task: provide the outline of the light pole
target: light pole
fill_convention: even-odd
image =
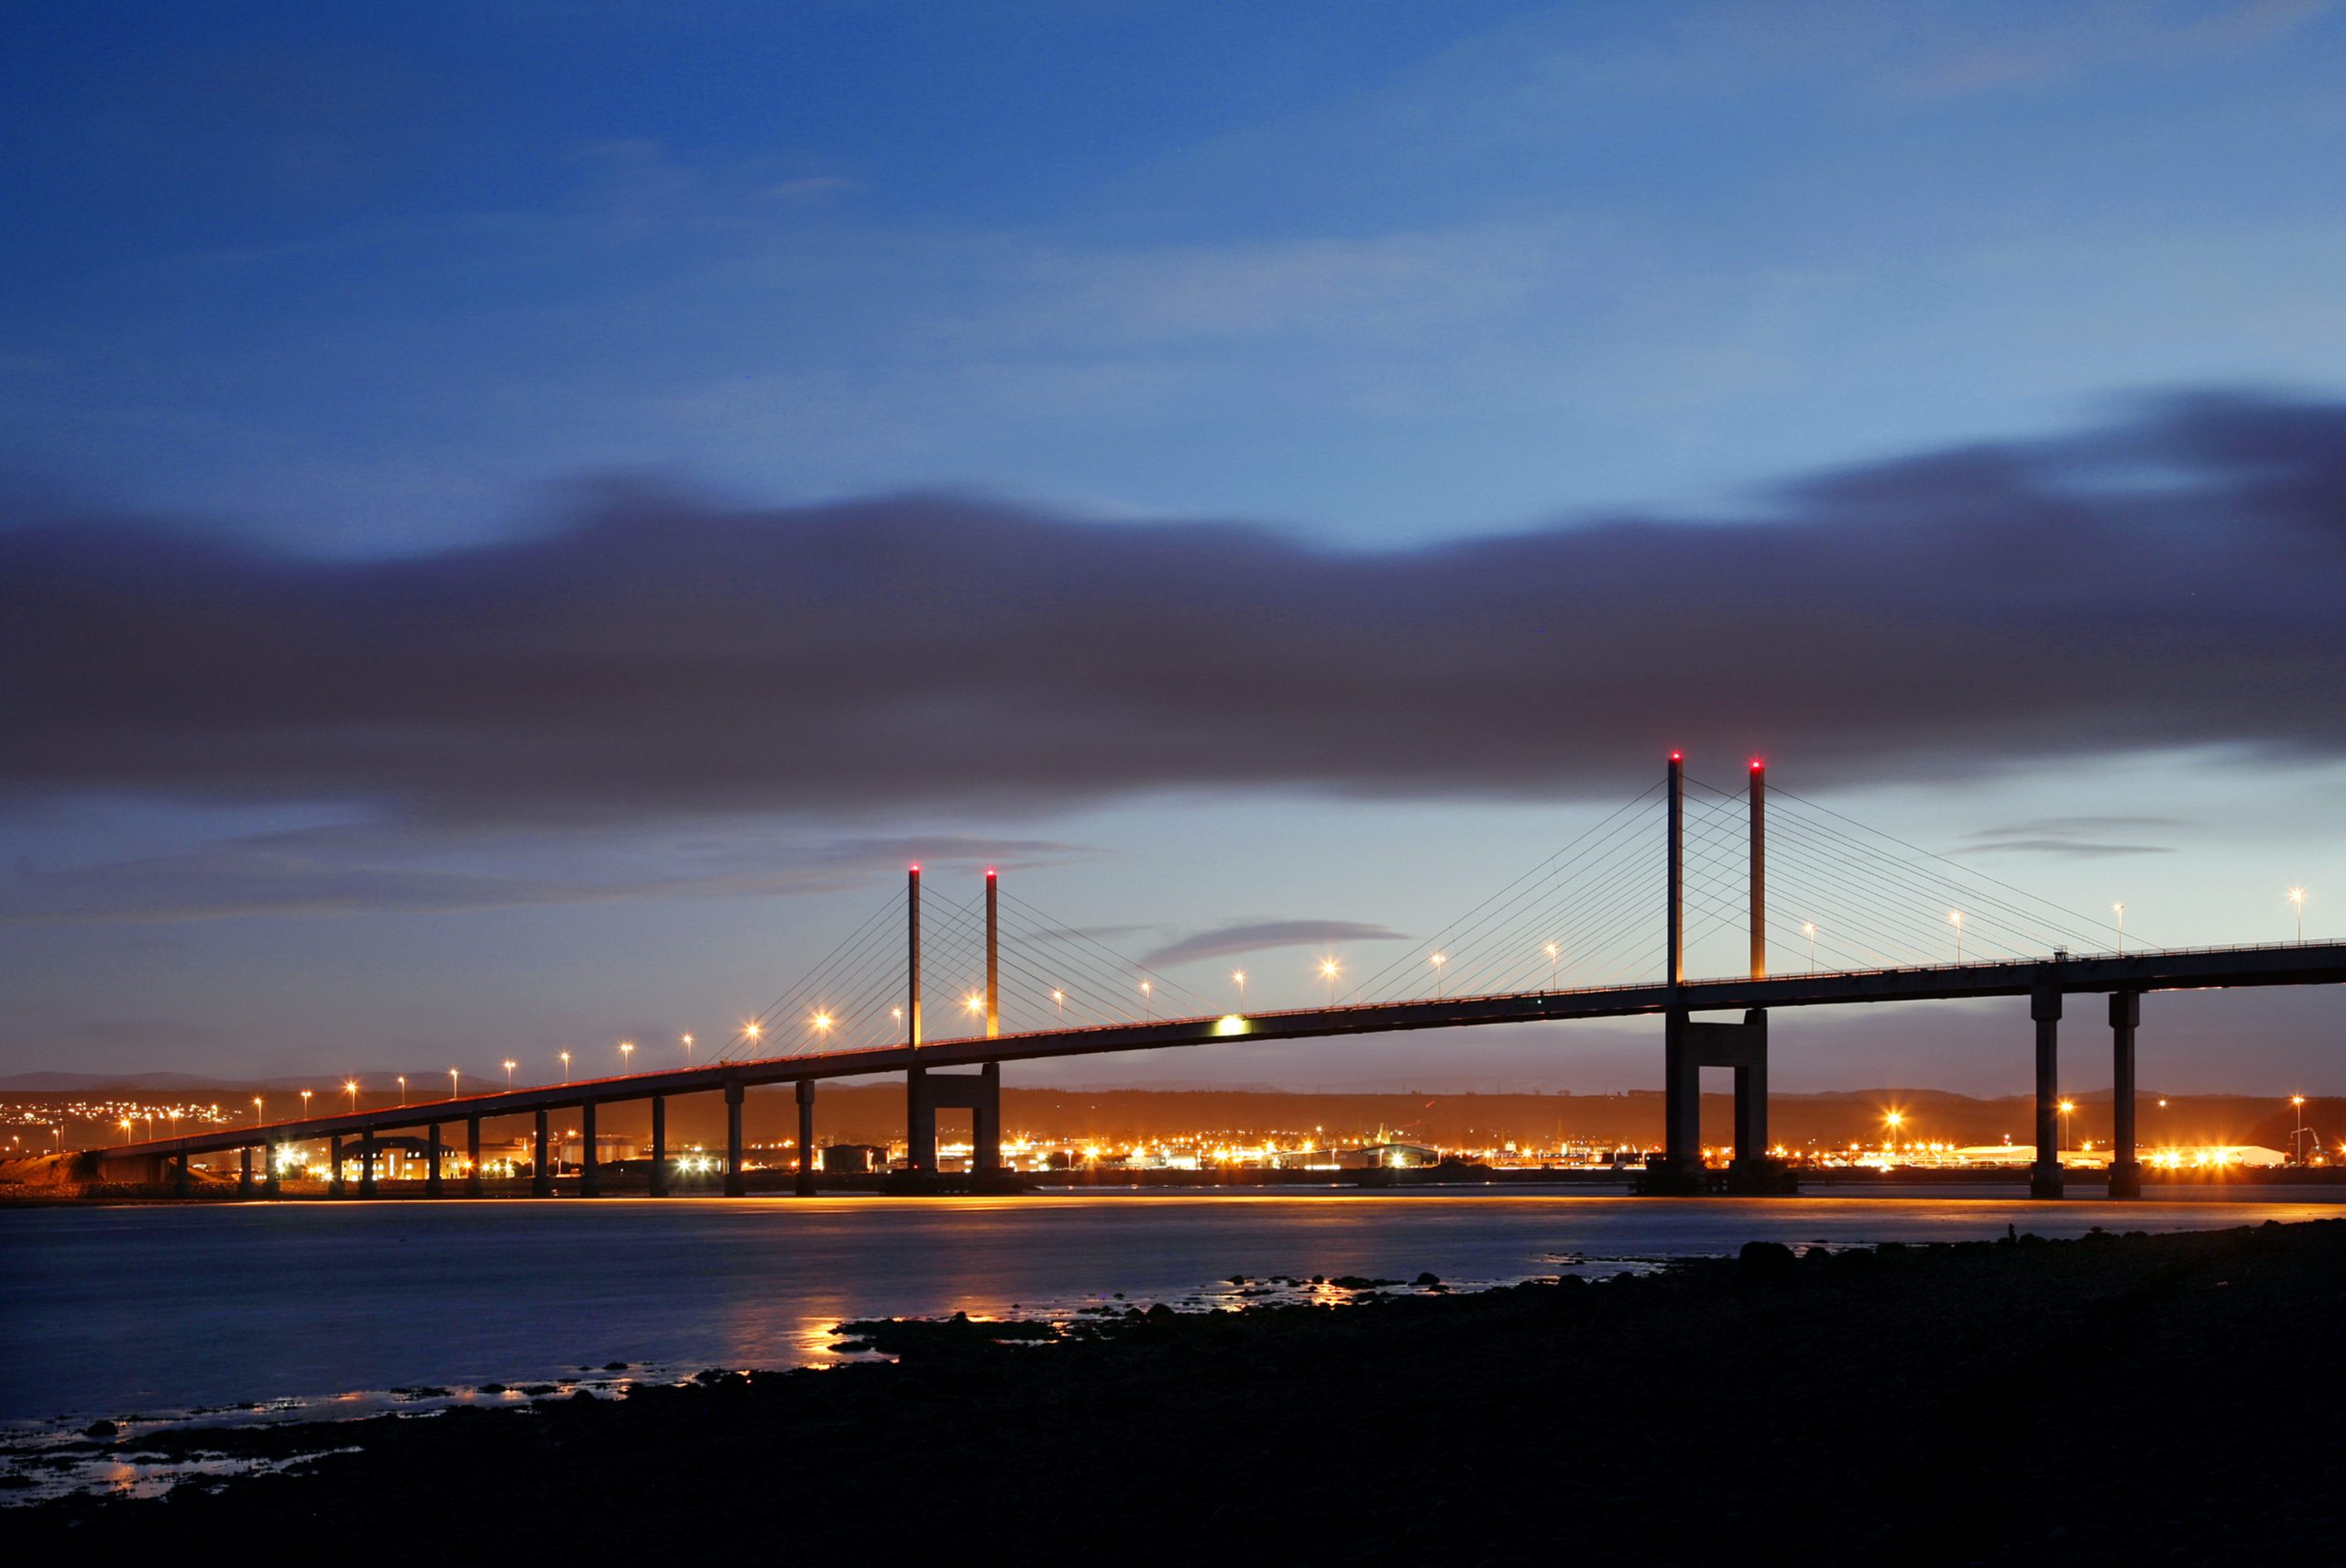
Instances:
[[[399,1091],[399,1104],[403,1107],[406,1103],[407,1080],[404,1075],[397,1075],[397,1081]]]
[[[2065,1152],[2068,1146],[2072,1125],[2071,1120],[2075,1108],[2074,1102],[2065,1099],[2058,1103],[2058,1110],[2063,1120],[2060,1149]]]
[[[2124,927],[2125,905],[2122,902],[2113,903],[2112,907],[2116,916],[2117,944],[2117,950],[2122,955],[2124,948]]]
[[[2295,886],[2288,890],[2287,897],[2294,907],[2296,918],[2296,939],[2298,945],[2303,945],[2303,912],[2306,897],[2306,889],[2302,886]]]
[[[901,1036],[904,1014],[902,1006],[893,1006],[890,1011],[892,1018],[897,1025]]]
[[[131,1133],[135,1124],[135,1117],[125,1117],[120,1119],[119,1124],[124,1134],[124,1144],[126,1148],[132,1142]]]
[[[513,1087],[512,1075],[517,1064],[513,1059],[506,1059],[501,1063],[507,1079],[509,1093]]]
[[[1153,1021],[1153,981],[1144,979],[1139,984],[1139,989],[1144,997],[1145,1017]]]
[[[2301,1153],[2304,1132],[2302,1113],[2305,1098],[2301,1093],[2291,1096],[2291,1102],[2295,1113],[2295,1127],[2293,1132],[2290,1159],[2293,1164],[2303,1163]]]
[[[1430,960],[1433,967],[1435,975],[1436,998],[1440,1000],[1442,994],[1442,975],[1448,958],[1447,954],[1438,952],[1431,954]]]
[[[631,1054],[636,1046],[631,1042],[622,1041],[619,1047],[622,1058],[622,1066],[623,1075],[630,1070],[631,1060]]]
[[[1233,970],[1232,978],[1236,988],[1238,1005],[1238,1009],[1243,1014],[1246,972],[1243,970]]]
[[[310,1110],[310,1104],[313,1091],[307,1089],[300,1091],[302,1103],[303,1118],[307,1119]]]
[[[834,1023],[832,1016],[826,1011],[817,1011],[811,1019],[811,1024],[819,1037],[827,1037]]]
[[[1560,945],[1554,941],[1550,941],[1545,944],[1544,951],[1548,960],[1549,971],[1549,983],[1548,990],[1551,992],[1556,990],[1557,973],[1560,952]]]
[[[1815,941],[1816,936],[1816,926],[1812,922],[1804,922],[1802,928],[1808,946],[1809,972],[1814,975],[1816,970]]]
[[[1886,1141],[1886,1153],[1894,1154],[1896,1135],[1903,1121],[1902,1113],[1893,1111],[1886,1113],[1884,1119],[1887,1127]]]
[[[1323,959],[1321,965],[1321,975],[1328,981],[1329,990],[1329,1003],[1332,1008],[1335,1001],[1335,982],[1340,970],[1340,965],[1333,956]]]
[[[257,1128],[262,1125],[263,1097],[257,1095],[253,1098]]]
[[[685,1033],[681,1037],[687,1059],[688,1071],[693,1065],[694,1037],[690,1033]]]
[[[1050,993],[1056,1008],[1058,1019],[1063,1025],[1064,1017],[1064,1003],[1065,993],[1063,989],[1054,988]],[[901,1017],[901,1010],[892,1010],[897,1016]]]
[[[562,1083],[566,1085],[569,1079],[569,1068],[571,1058],[571,1052],[563,1049],[558,1055],[562,1067]]]
[[[1948,919],[1954,929],[1955,953],[1955,961],[1959,965],[1962,961],[1961,941],[1963,919],[1962,912],[1958,910],[1949,912]]]
[[[449,1070],[449,1075],[451,1079],[451,1099],[458,1098],[460,1094],[460,1087],[459,1069],[452,1067]]]
[[[747,1039],[753,1045],[761,1039],[762,1032],[762,1025],[753,1020],[745,1024],[743,1032]]]

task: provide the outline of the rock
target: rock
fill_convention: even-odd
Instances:
[[[1423,1271],[1412,1282],[1416,1287],[1426,1288],[1442,1286],[1442,1282],[1439,1277],[1429,1271]]]
[[[93,1439],[110,1439],[118,1435],[120,1430],[116,1423],[108,1420],[99,1420],[83,1428],[83,1435]]]
[[[1798,1266],[1798,1258],[1789,1246],[1778,1242],[1754,1240],[1744,1244],[1738,1255],[1738,1277],[1748,1282],[1770,1283],[1790,1278]]]

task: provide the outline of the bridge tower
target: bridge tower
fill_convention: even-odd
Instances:
[[[1782,1168],[1768,1155],[1767,1018],[1764,1009],[1749,1009],[1738,1023],[1695,1021],[1673,994],[1684,982],[1684,767],[1683,751],[1671,752],[1668,773],[1666,970],[1673,999],[1665,1011],[1664,1153],[1650,1159],[1640,1190],[1659,1195],[1694,1193],[1711,1190],[1711,1178],[1703,1166],[1700,1125],[1702,1069],[1728,1068],[1734,1074],[1734,1157],[1726,1180],[1729,1190],[1761,1194],[1787,1190]],[[1750,971],[1752,979],[1765,979],[1764,763],[1755,759],[1749,769]]]
[[[930,1181],[937,1175],[936,1114],[941,1109],[968,1109],[973,1113],[973,1176],[981,1180],[999,1175],[1001,1168],[1000,1063],[989,1061],[974,1073],[943,1073],[915,1065],[907,1070],[907,1177],[916,1183]],[[985,956],[984,1025],[988,1039],[999,1036],[998,903],[998,870],[989,867],[985,874]],[[914,1018],[917,1020],[919,939],[916,867],[910,955],[915,978]]]

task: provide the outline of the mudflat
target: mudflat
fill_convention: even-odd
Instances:
[[[389,1562],[517,1542],[658,1560],[731,1549],[893,1561],[931,1552],[975,1561],[1191,1563],[1310,1552],[1316,1561],[1437,1556],[1466,1563],[1595,1552],[1647,1563],[1804,1560],[1940,1563],[2337,1561],[2346,1556],[2345,1441],[2326,1387],[2346,1299],[2346,1220],[2172,1235],[2118,1234],[1800,1253],[1769,1244],[1650,1275],[1451,1294],[1422,1279],[1337,1308],[1288,1305],[1200,1314],[1157,1309],[1057,1323],[878,1322],[843,1331],[897,1360],[817,1370],[707,1374],[685,1386],[323,1426],[176,1431],[137,1438],[141,1451],[224,1453],[259,1461],[337,1449],[292,1473],[235,1477],[154,1500],[72,1498],[5,1514],[21,1550],[292,1543],[346,1561]]]

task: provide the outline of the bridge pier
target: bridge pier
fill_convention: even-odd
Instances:
[[[255,1184],[253,1169],[253,1146],[246,1145],[240,1147],[240,1164],[237,1193],[238,1199],[249,1200],[255,1196]]]
[[[747,1195],[743,1164],[742,1110],[745,1090],[741,1083],[736,1081],[726,1084],[724,1092],[727,1110],[727,1143],[724,1169],[723,1190],[725,1197],[740,1197]]]
[[[174,1197],[183,1199],[190,1195],[191,1180],[190,1156],[182,1150],[176,1157],[172,1168],[172,1190]]]
[[[444,1195],[442,1151],[442,1126],[437,1121],[427,1124],[427,1171],[425,1197],[438,1200]]]
[[[1656,1195],[1696,1193],[1709,1189],[1710,1178],[1703,1164],[1700,1124],[1702,1069],[1727,1068],[1734,1073],[1734,1157],[1726,1179],[1729,1191],[1758,1194],[1785,1191],[1787,1185],[1781,1165],[1769,1156],[1766,1011],[1752,1008],[1739,1023],[1700,1022],[1677,1010],[1665,1014],[1664,1154],[1657,1160],[1650,1159],[1647,1179],[1639,1190]]]
[[[549,1113],[542,1107],[534,1114],[534,1135],[533,1171],[531,1190],[532,1197],[552,1197],[554,1190],[554,1177],[549,1157]]]
[[[259,1146],[263,1167],[262,1177],[262,1197],[272,1201],[280,1199],[282,1195],[281,1175],[275,1148],[266,1144]]]
[[[798,1155],[795,1190],[801,1196],[813,1196],[816,1192],[816,1151],[814,1140],[814,1113],[816,1084],[814,1080],[799,1080],[795,1086]]]
[[[650,1102],[651,1129],[650,1138],[651,1164],[648,1192],[651,1197],[664,1197],[670,1195],[666,1156],[665,1118],[664,1096],[653,1096]]]
[[[342,1139],[338,1133],[328,1138],[329,1168],[330,1175],[327,1192],[332,1199],[342,1199],[347,1195],[343,1171]]]
[[[2113,1137],[2107,1195],[2112,1199],[2139,1199],[2142,1195],[2142,1172],[2136,1155],[2135,1034],[2140,1019],[2140,992],[2123,992],[2110,995],[2109,1008],[2113,1047]]]
[[[907,1071],[908,1170],[916,1175],[934,1177],[937,1171],[936,1114],[939,1109],[970,1109],[973,1115],[973,1175],[996,1175],[1001,1169],[1000,1065],[988,1061],[974,1074],[948,1074],[915,1067]]]
[[[2031,1015],[2035,1026],[2035,1144],[2030,1180],[2030,1194],[2033,1199],[2052,1200],[2064,1196],[2065,1181],[2059,1153],[2058,1035],[2064,998],[2056,986],[2040,985],[2031,992]]]
[[[370,1127],[363,1132],[361,1138],[361,1170],[359,1194],[362,1199],[371,1200],[377,1196],[376,1174],[377,1143],[375,1131]]]
[[[597,1146],[597,1103],[589,1099],[582,1103],[582,1146],[579,1195],[587,1198],[600,1197],[598,1152]]]
[[[467,1117],[467,1168],[466,1179],[466,1195],[470,1198],[480,1198],[483,1193],[483,1180],[480,1169],[480,1133],[481,1120],[477,1115]]]

